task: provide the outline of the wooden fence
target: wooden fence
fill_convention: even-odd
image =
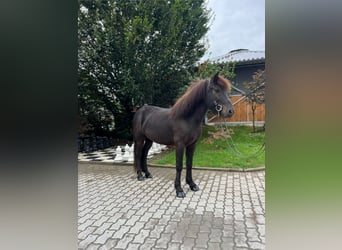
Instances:
[[[247,103],[246,99],[241,99],[244,97],[237,95],[235,96],[231,96],[230,98],[234,106],[235,113],[234,114],[231,118],[226,118],[227,123],[228,122],[252,122],[253,120],[251,105]],[[255,121],[260,122],[264,122],[265,120],[265,104],[258,104],[256,109],[255,112]],[[215,116],[211,113],[209,111],[208,116],[208,122],[223,122],[224,120]]]

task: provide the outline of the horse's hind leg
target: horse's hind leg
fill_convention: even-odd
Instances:
[[[137,172],[137,177],[138,181],[140,181],[144,180],[144,178],[142,174],[142,160],[141,162],[142,156],[142,152],[144,144],[144,140],[142,139],[136,139],[134,145],[134,162],[135,168]]]
[[[152,176],[150,172],[148,171],[147,164],[147,158],[148,152],[151,147],[153,142],[150,140],[146,138],[144,145],[142,149],[141,163],[142,163],[141,167],[143,172],[145,173],[145,177],[148,178],[152,178]]]

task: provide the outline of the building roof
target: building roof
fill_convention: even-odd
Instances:
[[[247,49],[237,49],[231,51],[224,55],[215,57],[214,58],[210,58],[209,61],[216,63],[225,62],[234,62],[239,64],[240,63],[247,63],[263,61],[265,60],[265,51],[251,51]]]

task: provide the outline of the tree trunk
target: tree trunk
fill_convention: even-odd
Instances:
[[[253,133],[255,133],[256,132],[255,127],[255,116],[256,104],[254,101],[252,104],[252,115],[253,129]]]

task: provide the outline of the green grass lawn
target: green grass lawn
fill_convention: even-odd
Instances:
[[[231,168],[252,168],[265,166],[265,151],[255,157],[249,158],[241,158],[230,148],[227,141],[229,139],[219,135],[218,131],[222,131],[221,129],[213,126],[204,126],[202,136],[197,145],[193,161],[193,166],[200,167]],[[243,155],[251,155],[257,151],[264,141],[265,133],[260,127],[256,129],[260,132],[252,133],[252,127],[244,126],[230,126],[228,132],[233,140],[236,147]],[[175,150],[167,154],[163,157],[150,163],[165,165],[175,165]],[[219,138],[214,139],[213,133],[217,134]],[[185,154],[184,156],[184,164],[185,162]]]

